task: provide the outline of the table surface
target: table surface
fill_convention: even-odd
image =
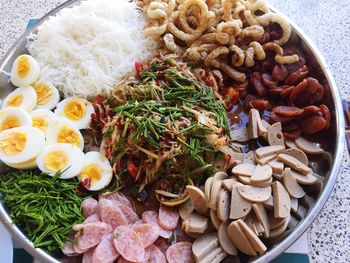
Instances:
[[[269,0],[269,2],[296,22],[314,42],[324,56],[334,75],[342,99],[350,99],[350,0],[287,0],[283,1]],[[341,170],[334,189],[329,200],[317,218],[308,231],[311,261],[320,263],[327,262],[349,262],[350,258],[350,173],[349,164],[350,160],[347,152],[345,150]],[[0,57],[2,57],[12,44],[20,35],[28,22],[29,18],[38,18],[65,1],[63,0],[0,0]]]

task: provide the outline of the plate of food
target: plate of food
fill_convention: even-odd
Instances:
[[[305,232],[324,205],[333,188],[340,166],[343,149],[344,126],[339,95],[331,73],[319,51],[293,22],[261,0],[216,1],[190,0],[129,1],[123,0],[71,0],[46,15],[31,29],[23,34],[11,48],[0,63],[1,108],[0,113],[0,158],[1,162],[0,193],[1,201],[0,218],[15,239],[36,258],[43,262],[252,262],[268,262],[283,252]]]

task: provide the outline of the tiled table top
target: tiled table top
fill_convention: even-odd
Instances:
[[[294,20],[313,40],[323,54],[333,73],[341,95],[342,99],[350,99],[350,0],[287,0],[283,1],[275,0],[269,0],[269,2]],[[344,152],[343,164],[335,187],[329,200],[309,230],[308,234],[311,257],[311,261],[319,263],[328,262],[346,263],[350,261],[350,159],[348,153]],[[22,32],[30,18],[40,17],[58,5],[64,2],[64,0],[0,0],[0,58],[9,49],[11,45]]]

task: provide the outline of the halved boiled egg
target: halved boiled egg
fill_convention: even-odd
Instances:
[[[53,86],[51,82],[45,81],[38,81],[32,85],[37,95],[37,103],[36,108],[41,109],[48,109],[50,110],[56,107],[57,104],[59,103],[60,97],[59,93],[56,87]]]
[[[45,137],[44,133],[40,130],[36,128],[32,127],[15,127],[17,128],[8,129],[0,133],[0,160],[8,164],[15,164],[24,163],[32,160],[38,156],[40,152],[43,148],[45,144]]]
[[[39,64],[32,56],[28,55],[20,55],[14,62],[11,71],[11,82],[16,86],[20,87],[24,86],[28,86],[34,83],[39,78],[40,74],[40,68]]]
[[[32,126],[38,128],[44,132],[46,132],[47,129],[50,123],[53,122],[56,117],[53,112],[47,109],[35,109],[37,110],[33,110],[30,114],[32,121]]]
[[[89,151],[91,152],[86,153],[84,157],[84,163],[83,168],[79,176],[80,179],[88,190],[94,191],[102,189],[110,183],[112,179],[112,168],[108,160],[104,155],[99,152],[93,151]]]
[[[75,123],[76,126],[80,129],[84,129],[88,127],[90,125],[91,121],[91,114],[94,113],[94,109],[92,104],[86,100],[85,99],[77,98],[71,97],[73,98],[67,98],[61,101],[57,106],[55,110],[55,114],[59,117],[62,117],[67,119]]]
[[[9,107],[4,109],[0,110],[0,131],[2,131],[13,128],[17,127],[32,126],[32,120],[30,115],[24,109],[13,107]]]
[[[57,118],[51,122],[48,127],[46,131],[46,136],[47,142],[48,144],[59,143],[67,143],[75,146],[82,150],[84,149],[84,140],[82,135],[78,128],[75,125],[75,124],[68,120],[63,118]]]
[[[62,143],[55,143],[57,144],[46,145],[36,160],[37,166],[42,172],[47,174],[51,176],[55,176],[57,172],[61,172],[60,179],[68,179],[77,176],[81,171],[83,166],[84,154],[80,149],[70,144]]]
[[[2,105],[2,109],[9,107],[17,107],[22,108],[28,112],[32,111],[35,107],[37,102],[37,95],[33,87],[29,86],[25,87],[21,87],[16,89],[7,96],[4,100]]]

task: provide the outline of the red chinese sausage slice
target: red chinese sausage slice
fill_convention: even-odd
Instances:
[[[97,213],[98,204],[97,200],[96,200],[92,198],[86,198],[82,203],[82,212],[85,218],[86,218],[95,213],[96,211]]]
[[[77,242],[76,243],[76,247],[81,250],[86,250],[95,246],[101,241],[104,235],[112,230],[110,226],[110,225],[107,224],[102,222],[97,222],[99,223],[87,223],[75,225],[73,228],[73,230],[77,231],[75,238]]]
[[[95,213],[91,215],[84,220],[84,223],[87,223],[100,222],[99,216],[98,213]]]
[[[263,73],[262,76],[262,80],[263,84],[269,88],[277,88],[278,84],[279,83],[273,80],[271,75],[266,73]]]
[[[174,208],[168,207],[161,205],[159,211],[159,225],[163,228],[167,230],[171,230],[175,229],[178,223],[179,218],[179,214],[178,213]]]
[[[253,72],[251,75],[251,83],[253,87],[259,96],[265,96],[266,94],[266,89],[263,83],[262,82],[261,74],[258,72]]]
[[[66,241],[63,249],[62,250],[63,254],[67,256],[72,257],[79,255],[79,253],[77,253],[77,252],[74,248],[74,244],[70,241]]]
[[[274,112],[271,112],[270,117],[270,123],[272,124],[277,122],[281,122],[281,124],[284,124],[289,122],[293,120],[294,117],[285,117],[278,114]]]
[[[268,101],[264,99],[257,99],[253,101],[252,100],[251,104],[253,107],[254,108],[260,111],[266,110],[270,108],[271,106],[269,102],[270,101]]]
[[[106,199],[100,199],[99,202],[98,210],[99,212],[100,220],[111,225],[113,229],[114,228],[121,225],[128,225],[128,222],[126,217],[116,202]]]
[[[157,225],[159,228],[159,236],[163,237],[167,239],[167,238],[171,237],[172,233],[172,231],[171,230],[167,230],[163,228],[159,225],[158,214],[157,212],[153,211],[144,211],[142,215],[142,220],[144,223],[148,223]]]
[[[273,112],[274,112],[279,115],[283,117],[295,117],[301,115],[303,112],[303,110],[297,107],[291,106],[278,106],[273,108]]]
[[[169,247],[166,254],[166,259],[167,259],[169,263],[195,263],[192,251],[192,243],[186,242],[178,242],[180,243],[176,243]]]
[[[148,250],[149,252],[149,257],[147,262],[156,263],[166,263],[166,259],[162,251],[156,246],[152,244],[145,250]]]
[[[293,140],[297,139],[300,135],[301,134],[301,130],[302,129],[298,128],[292,131],[287,132],[283,132],[284,137],[287,139]]]
[[[256,97],[250,94],[248,94],[245,98],[244,102],[244,106],[246,110],[249,110],[253,108],[252,102],[257,99],[256,98]]]
[[[328,129],[330,125],[330,118],[331,118],[329,109],[328,108],[326,105],[322,104],[321,106],[320,104],[320,109],[322,113],[325,120],[326,120],[326,124],[325,128]]]
[[[112,241],[112,233],[108,233],[110,234],[105,235],[101,242],[99,244],[95,249],[94,253],[93,254],[93,262],[96,263],[111,263],[115,261],[119,256],[119,254],[114,247]]]
[[[276,81],[280,82],[281,81],[285,81],[288,76],[288,70],[286,66],[282,64],[279,64],[275,65],[272,71],[272,78]]]
[[[312,92],[312,96],[310,98],[310,104],[312,104],[319,101],[323,98],[324,94],[324,87],[319,83],[317,79],[309,77],[310,78],[307,78],[308,83],[308,87],[315,92]]]
[[[307,66],[304,65],[304,66],[300,68],[296,71],[290,74],[286,80],[285,80],[284,84],[287,85],[296,85],[302,81],[302,80],[306,78],[309,72]]]
[[[128,227],[124,226],[117,226],[113,232],[112,239],[113,244],[117,252],[124,258],[129,261],[136,262],[141,262],[144,258],[145,254],[145,250],[143,246],[142,242],[138,235],[133,230]]]
[[[281,91],[280,96],[283,98],[287,98],[295,88],[294,86],[289,86],[285,85],[282,87],[286,87],[282,90],[284,91]]]
[[[295,103],[298,98],[303,92],[307,87],[307,80],[305,79],[297,85],[291,92],[289,96],[289,100],[291,103]]]
[[[246,80],[242,82],[234,81],[232,85],[234,89],[235,89],[239,91],[243,91],[247,89],[248,87],[248,80]]]
[[[141,224],[133,227],[132,228],[139,236],[145,248],[149,246],[155,242],[158,239],[159,235],[159,228],[157,225],[153,224]]]
[[[93,261],[93,256],[95,248],[92,248],[90,249],[83,254],[82,263],[92,263]]]
[[[305,118],[317,115],[321,116],[318,114],[322,111],[321,110],[319,107],[312,105],[308,105],[310,106],[307,106],[303,108],[303,112],[300,117],[302,118],[300,119],[305,119]]]
[[[325,128],[327,124],[326,120],[322,117],[317,116],[313,116],[305,119],[302,121],[301,126],[302,131],[306,134],[312,134],[316,133]]]

